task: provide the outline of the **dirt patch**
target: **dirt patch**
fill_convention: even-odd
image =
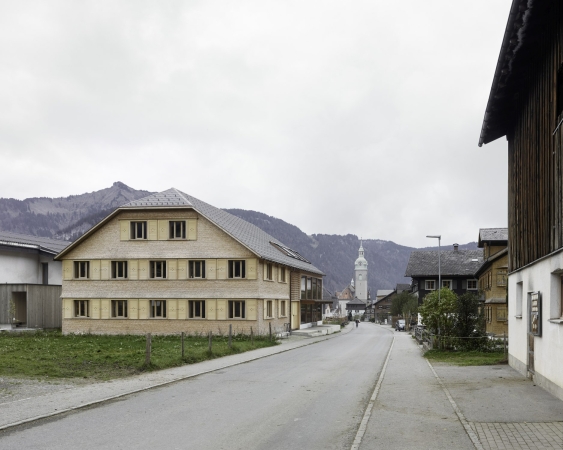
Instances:
[[[65,379],[49,380],[27,379],[8,377],[0,377],[0,404],[17,401],[33,397],[36,397],[77,387],[83,385],[92,383],[91,381],[80,379]]]

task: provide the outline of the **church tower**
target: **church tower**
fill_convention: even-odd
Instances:
[[[363,244],[362,241],[359,250],[359,255],[355,262],[355,296],[360,300],[367,302],[368,298],[368,285],[367,281],[368,271],[368,263],[364,256],[364,251]]]

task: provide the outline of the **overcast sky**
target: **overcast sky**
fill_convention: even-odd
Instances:
[[[436,245],[424,236],[441,233],[443,245],[477,240],[478,228],[507,226],[507,144],[504,138],[478,149],[477,142],[510,7],[511,0],[434,1],[330,0],[144,1],[17,1],[0,2],[0,145],[2,165],[0,197],[66,196],[102,189],[119,180],[136,189],[161,191],[173,186],[218,207],[257,210],[292,223],[307,233],[351,234],[418,247]]]

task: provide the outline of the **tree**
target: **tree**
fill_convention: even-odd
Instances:
[[[422,316],[422,320],[430,332],[444,336],[450,336],[454,335],[455,318],[457,310],[457,296],[454,292],[447,288],[433,291],[424,297],[423,304],[419,306],[418,311]]]
[[[460,345],[466,348],[477,348],[482,345],[481,340],[476,338],[485,337],[484,319],[479,310],[480,304],[478,297],[474,294],[469,292],[460,296],[457,301],[455,319],[455,331],[457,336],[463,338],[469,338],[460,340]]]
[[[404,303],[402,311],[404,317],[409,319],[409,326],[412,319],[412,317],[417,315],[418,311],[418,300],[415,296],[411,294],[410,298]]]
[[[406,291],[402,291],[401,293],[393,297],[391,304],[390,312],[392,316],[399,316],[403,314],[403,309],[405,305],[410,301],[413,296],[410,292]]]

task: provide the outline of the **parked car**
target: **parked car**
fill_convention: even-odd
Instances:
[[[398,331],[405,331],[405,320],[403,319],[399,319],[398,321],[397,319],[395,330]]]

